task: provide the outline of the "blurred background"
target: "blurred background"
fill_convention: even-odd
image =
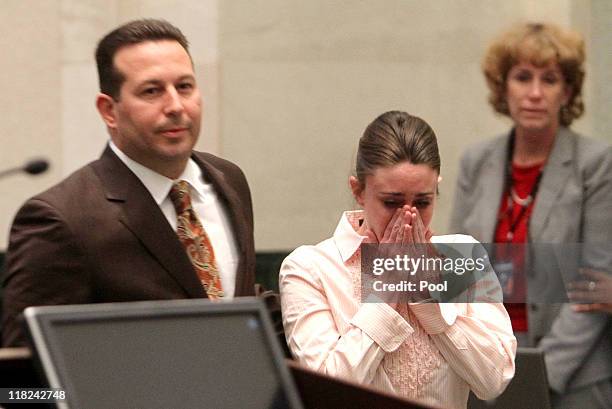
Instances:
[[[507,131],[511,122],[494,114],[486,102],[487,90],[479,65],[488,42],[501,30],[518,21],[548,21],[571,27],[583,33],[587,45],[586,114],[571,127],[583,134],[612,141],[612,46],[612,0],[443,0],[428,2],[416,0],[178,0],[0,0],[0,42],[2,69],[0,80],[0,170],[20,165],[30,158],[44,156],[51,160],[51,170],[37,178],[23,174],[0,180],[0,251],[5,251],[11,222],[21,203],[101,155],[108,137],[93,103],[99,87],[93,55],[98,39],[119,24],[140,17],[164,18],[179,27],[189,39],[204,102],[204,119],[198,149],[218,154],[239,164],[247,175],[253,194],[257,251],[261,252],[288,251],[301,244],[315,243],[332,235],[342,210],[355,208],[348,186],[358,139],[368,123],[385,110],[400,109],[422,117],[435,129],[441,149],[443,178],[433,229],[443,235],[448,223],[459,157],[466,145]]]

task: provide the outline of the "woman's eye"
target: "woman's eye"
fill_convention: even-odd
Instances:
[[[383,202],[386,208],[398,208],[402,206],[403,206],[403,202],[395,201],[385,201]]]
[[[545,83],[553,85],[559,82],[561,80],[556,76],[554,75],[544,76],[543,80]]]
[[[418,209],[425,208],[429,206],[431,202],[427,200],[422,200],[424,201],[416,201],[414,204],[414,206],[418,208]]]
[[[531,80],[531,75],[530,75],[527,73],[518,73],[520,74],[516,74],[514,78],[518,81],[521,82],[527,82]]]

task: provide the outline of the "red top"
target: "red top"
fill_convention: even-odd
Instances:
[[[518,300],[522,303],[504,303],[508,311],[514,331],[524,332],[528,330],[526,305],[524,301],[526,297],[526,284],[524,268],[525,255],[521,246],[511,246],[511,254],[507,254],[512,262],[513,272],[504,289],[506,301]],[[504,192],[501,201],[499,212],[499,221],[495,233],[494,242],[499,243],[523,244],[527,242],[529,221],[535,201],[531,202],[521,216],[521,206],[512,200],[510,211],[508,207],[508,200],[509,192]],[[519,198],[524,199],[531,193],[544,164],[524,167],[512,164],[512,187]],[[508,234],[514,225],[513,237],[509,240]]]

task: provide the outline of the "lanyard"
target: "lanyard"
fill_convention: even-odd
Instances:
[[[506,165],[505,170],[505,187],[504,191],[507,198],[507,205],[506,214],[500,217],[500,222],[505,216],[510,222],[510,226],[506,238],[508,242],[512,242],[516,228],[525,215],[528,208],[535,199],[543,173],[541,168],[529,195],[524,199],[520,199],[513,189],[512,172],[512,159],[514,148],[515,135],[514,137],[514,130],[510,136],[508,144]],[[521,207],[520,211],[516,219],[512,219],[513,209],[515,203]]]

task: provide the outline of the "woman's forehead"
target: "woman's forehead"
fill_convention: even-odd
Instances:
[[[377,168],[373,173],[366,178],[366,186],[370,185],[372,189],[380,193],[395,194],[404,194],[408,193],[417,194],[434,192],[438,176],[437,171],[426,165],[422,164],[416,165],[406,162],[392,166]]]

